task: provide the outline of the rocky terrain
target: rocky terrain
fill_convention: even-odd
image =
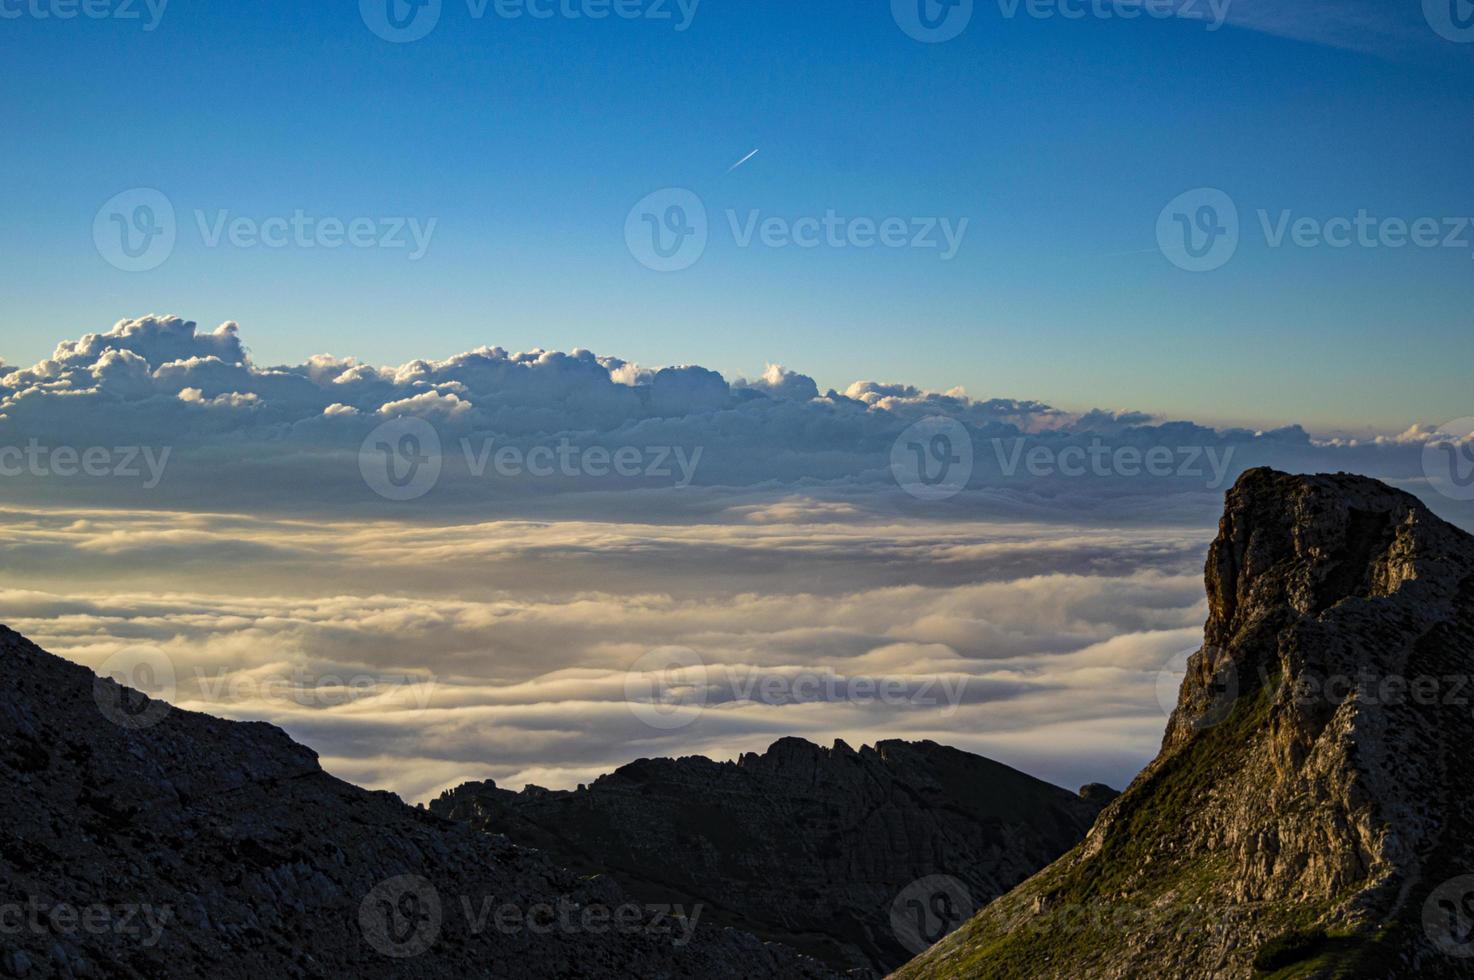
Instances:
[[[1192,660],[1159,755],[1104,812],[1082,845],[983,911],[895,975],[904,980],[947,977],[1474,977],[1474,549],[1474,539],[1436,517],[1415,498],[1371,480],[1347,475],[1298,477],[1262,469],[1246,472],[1231,491],[1205,570],[1210,607],[1203,648]]]
[[[588,877],[562,870],[543,855],[403,803],[391,794],[365,791],[324,774],[314,753],[267,724],[230,722],[171,708],[44,652],[12,631],[0,627],[0,976],[129,978],[442,977],[678,978],[831,977],[821,964],[678,909],[650,907],[626,896],[607,876]]]
[[[697,757],[639,760],[572,792],[529,788],[517,794],[486,782],[464,784],[431,804],[431,811],[545,851],[558,863],[587,872],[606,870],[633,895],[653,903],[701,904],[710,919],[792,946],[841,968],[883,972],[900,965],[972,911],[1000,895],[1080,841],[1113,791],[1093,785],[1079,796],[979,756],[930,742],[885,741],[855,750],[841,741],[828,749],[789,737],[731,763]],[[923,917],[914,928],[909,917],[918,909]]]

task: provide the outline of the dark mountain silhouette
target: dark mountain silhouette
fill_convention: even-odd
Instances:
[[[792,952],[673,909],[652,909],[630,899],[607,876],[585,877],[561,869],[543,855],[402,803],[393,794],[363,790],[323,773],[314,753],[269,724],[232,722],[171,708],[50,654],[0,626],[0,974],[16,977],[184,978],[389,977],[829,977],[831,971]]]
[[[938,886],[959,917],[953,922],[921,920],[921,932],[956,924],[970,911],[997,897],[1079,842],[1113,791],[1095,785],[1079,796],[979,756],[931,742],[884,741],[855,750],[841,741],[828,749],[792,737],[730,763],[701,757],[639,760],[572,792],[529,788],[517,794],[484,782],[461,785],[432,803],[431,810],[544,851],[560,864],[585,872],[608,871],[630,893],[656,903],[701,903],[709,917],[768,939],[779,940],[843,969],[890,970],[924,947],[906,923],[908,900],[932,900],[931,876],[945,876]]]

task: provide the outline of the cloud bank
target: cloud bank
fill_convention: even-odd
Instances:
[[[461,780],[491,776],[508,785],[571,786],[638,757],[699,752],[726,759],[786,735],[865,742],[885,737],[932,738],[980,751],[1069,785],[1103,778],[1120,783],[1155,753],[1166,714],[1156,695],[1159,675],[1201,636],[1203,529],[1141,533],[1051,524],[876,524],[855,520],[722,526],[502,522],[474,525],[339,524],[169,513],[6,511],[2,564],[34,571],[0,590],[6,622],[53,651],[111,675],[121,672],[186,709],[275,722],[320,752],[330,771],[419,800]],[[631,690],[658,678],[664,655],[701,665],[704,686],[695,708],[668,725],[631,700]],[[147,677],[129,672],[141,655],[154,670]]]
[[[1067,413],[1040,401],[974,398],[959,390],[932,393],[903,383],[863,381],[822,393],[811,377],[774,364],[755,380],[725,378],[701,366],[647,367],[586,351],[513,353],[487,346],[440,361],[417,360],[389,368],[324,354],[294,366],[255,365],[234,322],[207,332],[178,317],[144,317],[58,345],[53,356],[31,367],[0,370],[0,447],[12,447],[0,460],[14,499],[261,513],[356,512],[647,519],[664,513],[719,520],[744,504],[752,521],[778,498],[797,496],[815,505],[915,516],[1080,516],[1159,520],[1164,511],[1195,521],[1215,510],[1223,488],[1243,469],[1262,463],[1295,470],[1355,469],[1428,494],[1422,448],[1442,419],[1399,436],[1360,442],[1318,439],[1293,424],[1271,431],[1221,429],[1124,410]],[[22,464],[15,451],[61,446],[79,455],[90,449],[143,448],[127,468],[121,456],[95,456],[91,479],[79,465]],[[421,456],[435,478],[402,494],[376,484],[371,469],[388,465],[412,477]],[[938,494],[921,478],[942,465],[955,493]],[[946,419],[950,450],[934,456],[937,419]],[[167,451],[167,473],[151,482],[151,467]],[[1464,515],[1464,502],[1448,500],[1455,520]]]

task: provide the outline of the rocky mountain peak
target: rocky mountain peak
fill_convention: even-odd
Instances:
[[[1350,600],[1362,601],[1343,610],[1353,616],[1374,615],[1378,600],[1394,598],[1401,615],[1415,616],[1410,635],[1429,628],[1474,565],[1474,540],[1435,515],[1417,498],[1372,479],[1349,474],[1292,475],[1261,468],[1245,472],[1228,493],[1218,535],[1211,546],[1205,572],[1209,609],[1202,650],[1192,658],[1165,744],[1173,746],[1229,705],[1233,698],[1273,676],[1297,676],[1305,669],[1384,672],[1397,669],[1395,650],[1366,644],[1318,651],[1325,661],[1281,661],[1284,651],[1265,641],[1291,629],[1297,636],[1340,619],[1330,612]]]
[[[1038,975],[1220,977],[1465,976],[1474,957],[1474,906],[1474,755],[1474,538],[1439,518],[1414,497],[1375,481],[1346,474],[1299,476],[1262,469],[1247,471],[1230,491],[1204,574],[1210,609],[1202,648],[1192,657],[1159,755],[1103,813],[1081,845],[986,909],[898,974],[906,978]]]
[[[1427,578],[1457,568],[1462,535],[1414,497],[1369,478],[1347,474],[1296,476],[1263,468],[1246,471],[1227,494],[1225,510],[1206,566],[1210,611],[1205,637],[1210,644],[1224,645],[1257,614],[1284,606],[1302,615],[1314,615],[1347,598],[1386,596],[1408,580]]]

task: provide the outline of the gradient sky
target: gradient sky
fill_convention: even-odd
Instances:
[[[1440,39],[1415,4],[1238,2],[1220,31],[1193,20],[1002,17],[997,2],[980,0],[964,33],[942,44],[907,37],[884,3],[705,1],[683,33],[669,21],[472,19],[464,0],[447,0],[436,30],[420,42],[392,45],[367,30],[356,2],[170,2],[155,31],[138,21],[35,18],[27,0],[2,0],[0,77],[1,100],[0,357],[15,365],[45,357],[57,340],[152,311],[243,324],[258,363],[295,362],[322,350],[388,364],[491,344],[514,349],[585,347],[650,364],[699,363],[732,375],[781,361],[835,388],[863,378],[1046,400],[1068,408],[1134,408],[1213,422],[1299,421],[1322,429],[1395,429],[1468,415],[1474,245],[1446,249],[1268,248],[1255,211],[1315,216],[1471,217],[1474,47]],[[266,218],[301,209],[314,216],[437,218],[431,250],[417,263],[400,251],[204,248],[193,211]],[[950,263],[932,251],[735,248],[723,211],[771,216],[842,215],[968,218],[967,238]],[[624,217],[643,195],[672,185],[697,191],[712,217],[712,243],[695,267],[664,275],[641,267],[624,247]],[[139,185],[163,190],[180,214],[179,246],[160,269],[130,274],[109,267],[92,244],[92,219],[106,199]],[[1156,216],[1179,192],[1220,187],[1236,201],[1245,230],[1236,258],[1213,273],[1184,273],[1156,251]]]

